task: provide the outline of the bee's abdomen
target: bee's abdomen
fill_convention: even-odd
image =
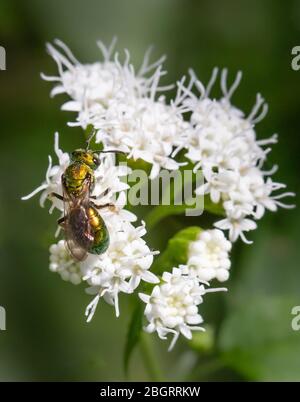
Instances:
[[[93,244],[89,251],[91,253],[96,254],[100,254],[104,253],[107,249],[109,245],[109,233],[104,221],[100,215],[95,208],[91,206],[88,209],[89,222],[93,232],[94,238]]]

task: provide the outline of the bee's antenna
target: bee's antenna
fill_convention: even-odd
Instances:
[[[87,143],[86,150],[89,150],[90,143],[94,136],[95,136],[96,132],[95,128],[89,136],[86,142]]]
[[[86,142],[87,146],[86,147],[87,152],[89,150],[90,144],[93,138],[96,134],[97,131],[94,129],[89,136]],[[113,153],[126,155],[126,152],[118,150],[103,150],[99,152],[102,153]]]
[[[127,153],[123,151],[117,150],[103,150],[105,151],[100,151],[100,153],[114,153],[126,155]]]

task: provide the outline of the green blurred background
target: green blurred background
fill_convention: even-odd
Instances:
[[[125,380],[122,358],[130,314],[130,297],[121,297],[121,318],[115,319],[113,308],[101,302],[92,323],[85,324],[84,310],[90,299],[82,286],[73,286],[48,270],[48,247],[53,241],[56,219],[38,206],[38,197],[26,203],[19,198],[34,189],[44,178],[48,154],[53,152],[53,132],[60,131],[62,149],[70,150],[82,144],[82,133],[77,129],[67,127],[66,123],[73,115],[58,111],[64,96],[49,100],[50,84],[42,81],[38,75],[42,71],[51,74],[57,71],[54,62],[46,55],[44,43],[57,37],[66,42],[82,62],[94,61],[101,56],[94,41],[100,39],[108,43],[117,34],[119,49],[129,48],[134,64],[140,63],[144,52],[150,44],[155,44],[155,55],[167,53],[168,82],[176,80],[192,66],[202,80],[207,81],[214,66],[228,67],[232,80],[238,68],[244,72],[243,80],[233,99],[234,103],[246,111],[251,109],[257,91],[261,92],[271,106],[268,115],[257,128],[259,138],[265,138],[277,131],[280,135],[279,144],[275,145],[267,164],[279,163],[280,168],[275,177],[279,181],[287,183],[289,190],[299,192],[300,96],[300,73],[291,69],[291,48],[300,44],[300,1],[242,0],[217,1],[175,0],[51,0],[0,0],[0,42],[7,50],[7,71],[0,71],[1,156],[0,217],[0,304],[7,310],[7,331],[0,331],[0,380]],[[291,330],[291,307],[300,304],[300,213],[296,210],[280,210],[277,214],[267,213],[256,232],[250,234],[255,243],[250,247],[239,242],[234,246],[232,272],[227,295],[208,295],[201,311],[214,331],[214,348],[204,347],[205,339],[199,338],[191,345],[182,339],[172,353],[167,353],[167,344],[152,337],[155,358],[168,380],[300,380],[300,333]],[[169,235],[188,224],[196,224],[209,227],[212,218],[169,217],[160,226],[159,235],[149,233],[148,239],[152,247],[163,248]],[[148,380],[148,375],[144,368],[141,350],[137,348],[131,361],[129,380]]]

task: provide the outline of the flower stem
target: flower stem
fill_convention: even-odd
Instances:
[[[163,376],[163,374],[157,360],[156,355],[153,350],[152,345],[152,341],[147,333],[142,333],[140,339],[140,345],[145,367],[151,381],[164,381]]]

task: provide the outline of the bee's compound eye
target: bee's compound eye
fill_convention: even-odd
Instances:
[[[94,157],[93,159],[93,163],[98,166],[100,165],[100,161],[98,157]]]

